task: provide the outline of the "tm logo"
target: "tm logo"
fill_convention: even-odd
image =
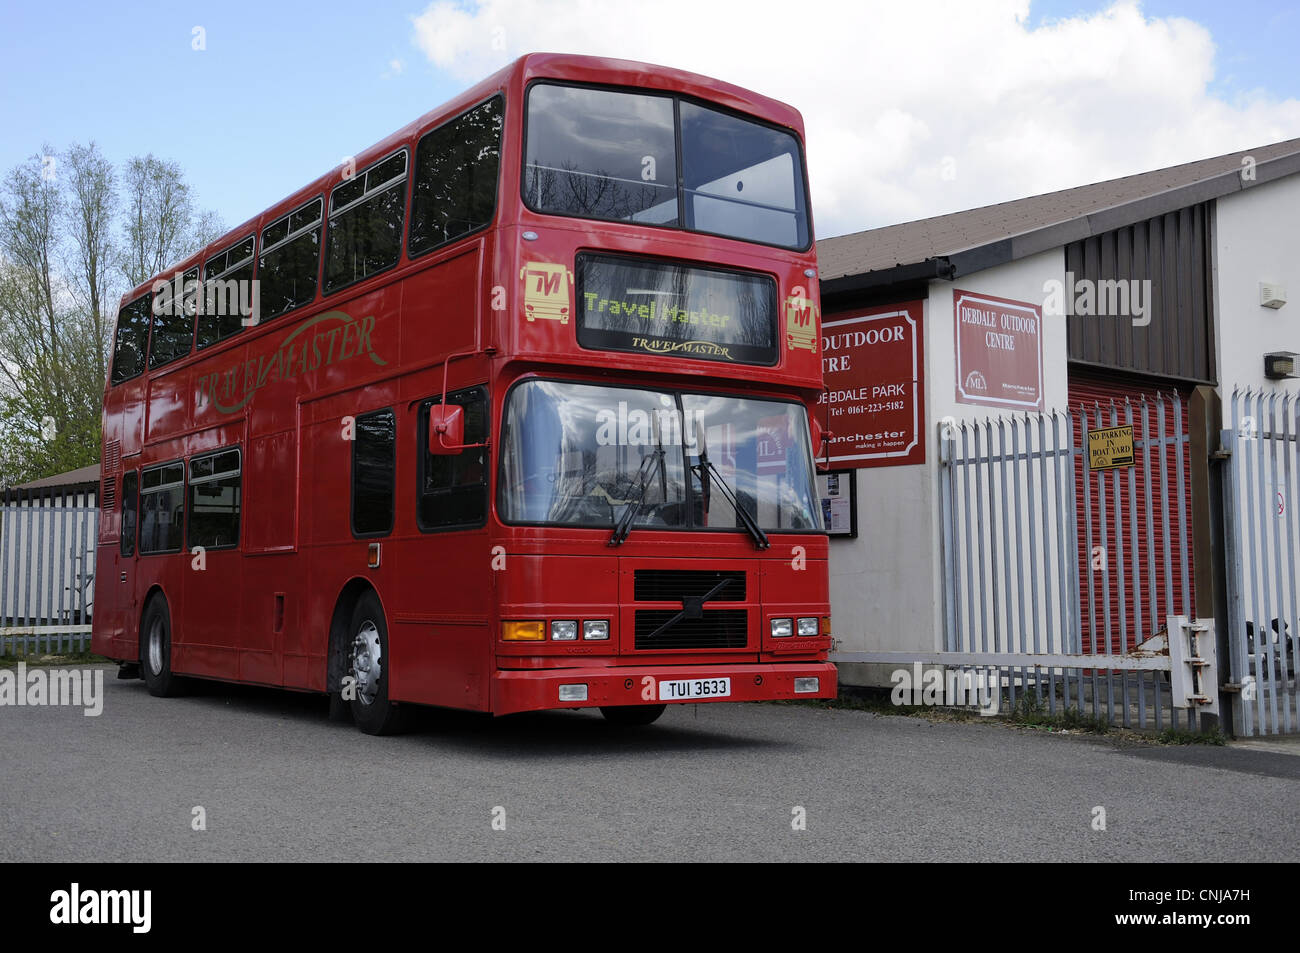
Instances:
[[[529,262],[521,269],[520,276],[524,281],[524,305],[526,319],[531,322],[539,318],[558,321],[562,324],[568,324],[571,305],[569,291],[573,283],[572,273],[562,264],[538,262]]]

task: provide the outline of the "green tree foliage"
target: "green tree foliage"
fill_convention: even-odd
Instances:
[[[87,146],[75,144],[58,156],[49,147],[11,170],[0,184],[0,485],[7,486],[96,463],[100,456],[101,404],[119,296],[213,239],[223,228],[214,213],[197,211],[178,164],[150,156],[130,158],[122,175],[92,142]]]

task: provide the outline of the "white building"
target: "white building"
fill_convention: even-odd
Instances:
[[[838,522],[830,545],[831,597],[837,651],[852,657],[891,652],[981,651],[1125,651],[1162,629],[1166,613],[1219,618],[1222,654],[1247,667],[1243,626],[1278,619],[1289,621],[1277,653],[1295,664],[1300,487],[1294,354],[1300,350],[1300,301],[1280,302],[1300,295],[1300,144],[1298,139],[1139,175],[818,242],[824,343],[837,496],[823,504]],[[1108,430],[1115,423],[1118,452],[1135,447],[1136,463],[1103,470],[1085,467],[1084,431]],[[1221,520],[1222,483],[1247,454],[1218,444],[1221,427],[1254,442],[1261,466],[1235,474],[1235,493]],[[887,685],[897,660],[841,664],[844,684]],[[1052,425],[1072,428],[1074,447],[1060,456],[1066,437],[1053,437]],[[1226,695],[1236,691],[1223,664]]]

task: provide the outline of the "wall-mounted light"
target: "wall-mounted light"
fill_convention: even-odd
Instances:
[[[1300,377],[1300,373],[1297,372],[1297,354],[1293,352],[1275,352],[1264,355],[1264,369],[1265,377],[1271,380],[1291,379]]]

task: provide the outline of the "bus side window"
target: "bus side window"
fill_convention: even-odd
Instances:
[[[407,152],[402,150],[341,183],[331,193],[325,250],[324,293],[329,294],[396,265],[400,254],[405,210],[407,167]]]
[[[428,409],[436,400],[430,400],[421,405],[418,427],[420,471],[418,477],[417,521],[421,529],[427,531],[483,525],[486,519],[488,447],[470,447],[455,455],[433,455],[427,451]],[[476,387],[447,395],[447,402],[464,408],[465,420],[464,442],[468,445],[487,442],[488,401],[486,388]]]
[[[190,459],[189,498],[189,536],[187,546],[191,549],[197,546],[206,549],[232,548],[238,544],[242,490],[241,452],[237,447]]]
[[[386,535],[392,530],[394,517],[396,430],[394,411],[390,408],[355,417],[355,437],[352,443],[351,495],[352,531],[356,537]]]
[[[132,471],[122,476],[122,505],[120,529],[120,555],[126,557],[133,556],[135,551],[138,505],[138,472]]]
[[[139,375],[144,369],[149,332],[151,305],[151,295],[146,295],[124,306],[119,314],[114,345],[114,353],[110,381],[114,385]]]
[[[142,555],[175,552],[181,550],[185,497],[185,464],[177,461],[141,470],[139,551]]]
[[[408,253],[413,258],[487,226],[491,222],[495,210],[503,116],[503,98],[497,95],[420,138],[416,154]]]

